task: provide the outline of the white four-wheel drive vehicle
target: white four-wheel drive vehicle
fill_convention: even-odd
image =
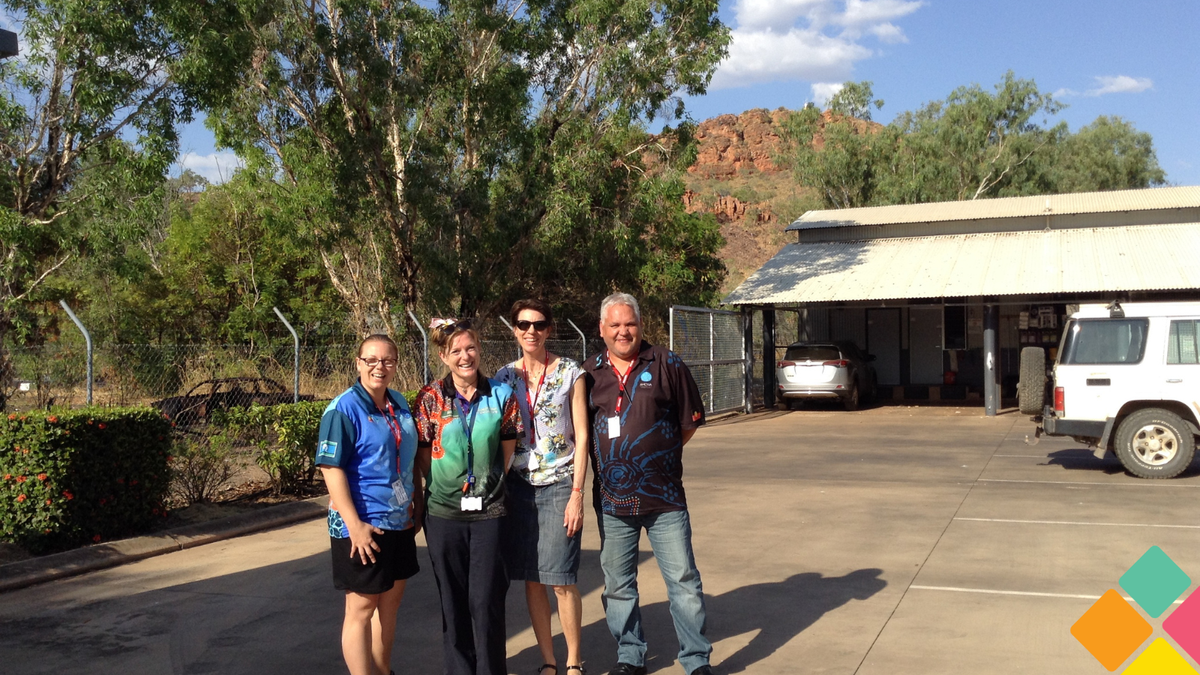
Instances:
[[[1045,354],[1041,348],[1027,347],[1021,352],[1020,410],[1038,422],[1037,435],[1068,436],[1093,448],[1098,458],[1113,451],[1130,474],[1145,478],[1172,478],[1191,465],[1200,429],[1200,301],[1082,305],[1067,321],[1048,383],[1046,377]]]

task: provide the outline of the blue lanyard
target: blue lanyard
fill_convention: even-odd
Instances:
[[[473,488],[476,481],[473,468],[474,460],[472,435],[479,406],[468,401],[455,389],[455,395],[457,403],[456,407],[461,414],[461,419],[467,442],[467,460],[468,478],[463,487],[463,492],[467,493]],[[469,422],[467,420],[467,412],[470,411]]]

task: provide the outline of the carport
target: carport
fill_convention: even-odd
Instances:
[[[767,406],[774,405],[776,348],[776,311],[796,311],[797,340],[852,340],[874,356],[883,398],[904,400],[983,399],[988,415],[997,414],[1003,396],[1015,396],[1020,348],[1039,345],[1054,355],[1065,318],[1079,303],[1200,298],[1200,186],[1178,187],[815,211],[807,212],[786,228],[798,236],[739,286],[722,302],[762,314],[763,399]],[[748,347],[747,363],[756,357]]]

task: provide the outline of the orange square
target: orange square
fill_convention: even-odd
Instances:
[[[1071,634],[1109,671],[1115,671],[1153,633],[1153,628],[1117,591],[1110,589],[1071,627]]]

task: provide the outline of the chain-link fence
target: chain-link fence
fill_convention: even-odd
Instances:
[[[718,413],[744,409],[746,404],[746,370],[743,315],[731,311],[675,306],[670,309],[670,346],[687,364],[700,390],[707,413]]]

